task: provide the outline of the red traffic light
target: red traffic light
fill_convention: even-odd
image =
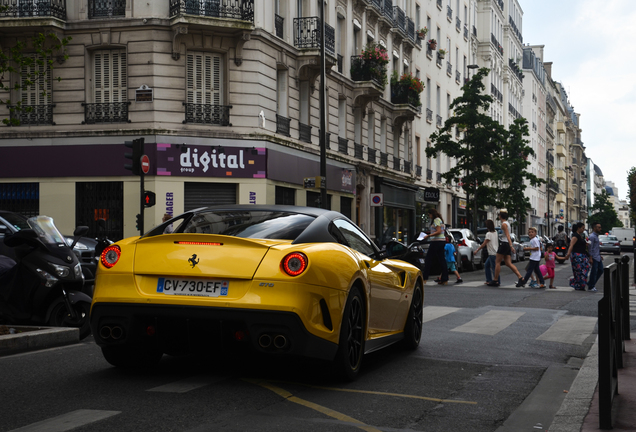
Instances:
[[[148,208],[154,206],[156,203],[156,195],[154,192],[150,191],[144,191],[143,201],[144,207]]]

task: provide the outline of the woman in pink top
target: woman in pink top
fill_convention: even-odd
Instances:
[[[549,288],[553,289],[557,288],[553,285],[555,274],[555,265],[556,255],[553,251],[553,245],[551,244],[546,245],[545,259],[545,263],[547,271],[546,279],[550,280]]]

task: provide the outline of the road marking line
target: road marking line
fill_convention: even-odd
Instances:
[[[427,306],[423,308],[423,322],[431,321],[441,317],[455,312],[460,310],[460,308],[448,307]]]
[[[597,317],[589,317],[564,315],[544,333],[536,338],[539,340],[558,342],[577,345],[582,345],[585,340],[594,330],[597,321]]]
[[[174,393],[184,393],[225,379],[220,377],[194,376],[196,377],[190,377],[146,390],[147,391],[159,392]]]
[[[281,388],[275,386],[265,381],[246,379],[244,377],[244,380],[253,384],[258,385],[272,391],[287,400],[314,410],[341,421],[348,422],[363,430],[370,432],[381,432],[381,431],[358,420],[341,413],[314,403],[304,400],[294,396],[289,392]]]
[[[61,432],[66,431],[98,421],[102,420],[121,413],[121,411],[89,410],[77,410],[56,417],[44,420],[9,432],[39,432],[43,431],[52,432]]]
[[[403,394],[384,392],[353,389],[333,388],[300,383],[277,381],[284,383],[294,385],[299,385],[312,388],[333,391],[368,394],[396,397],[416,399],[436,402],[447,403],[472,404],[477,406],[477,402],[472,401],[454,400],[436,398],[414,395]]]
[[[508,311],[498,310],[491,310],[463,325],[450,330],[452,331],[475,334],[494,335],[506,328],[518,320],[525,312]]]

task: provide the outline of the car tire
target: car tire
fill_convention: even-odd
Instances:
[[[102,353],[107,362],[116,367],[124,369],[147,369],[156,366],[159,362],[163,354],[160,350],[153,348],[148,348],[121,346],[104,346],[102,349]]]
[[[364,352],[365,334],[365,304],[358,288],[354,286],[350,291],[346,302],[341,325],[338,350],[336,355],[335,362],[336,369],[341,377],[348,381],[354,381],[359,372]]]
[[[420,282],[418,281],[413,291],[411,303],[404,329],[404,336],[403,345],[406,349],[413,350],[417,349],[421,340],[423,321],[423,294]]]
[[[48,325],[54,327],[70,327],[79,329],[79,339],[82,340],[91,334],[89,315],[90,313],[90,303],[83,301],[79,301],[76,303],[71,305],[77,316],[77,319],[73,319],[70,315],[65,302],[63,299],[59,299],[52,307],[49,316]]]

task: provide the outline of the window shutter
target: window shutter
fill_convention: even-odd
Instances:
[[[21,102],[25,105],[46,105],[51,103],[51,95],[52,85],[50,77],[50,67],[44,59],[42,65],[38,64],[36,54],[24,55],[30,58],[32,62],[22,67],[20,80]],[[28,80],[32,81],[30,85],[26,85]]]
[[[95,64],[94,73],[95,99],[95,103],[125,102],[127,99],[127,82],[126,59],[126,54],[125,50],[106,50],[95,52],[94,57]]]
[[[207,53],[191,53],[187,55],[187,75],[186,79],[187,83],[187,103],[221,105],[221,56]]]

